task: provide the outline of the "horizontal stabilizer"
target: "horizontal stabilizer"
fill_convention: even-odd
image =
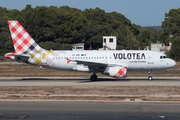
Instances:
[[[23,61],[21,62],[27,61],[30,57],[30,55],[23,54],[19,55],[18,53],[14,52],[10,53],[6,53],[5,55],[5,58],[12,59],[12,60]]]

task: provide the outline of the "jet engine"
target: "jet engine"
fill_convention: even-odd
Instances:
[[[127,67],[109,67],[108,71],[109,75],[109,76],[113,77],[118,78],[122,77],[125,78],[127,73]]]

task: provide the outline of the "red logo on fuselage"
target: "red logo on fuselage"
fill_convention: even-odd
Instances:
[[[73,60],[67,59],[69,58],[66,58],[67,62],[68,63],[72,61]]]

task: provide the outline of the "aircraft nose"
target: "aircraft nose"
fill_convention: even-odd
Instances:
[[[172,67],[176,66],[176,62],[173,60],[172,59],[170,63],[171,67]]]

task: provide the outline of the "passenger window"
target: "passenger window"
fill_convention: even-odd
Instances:
[[[164,60],[166,57],[167,56],[163,56]]]
[[[162,56],[160,56],[160,59],[162,59]]]

